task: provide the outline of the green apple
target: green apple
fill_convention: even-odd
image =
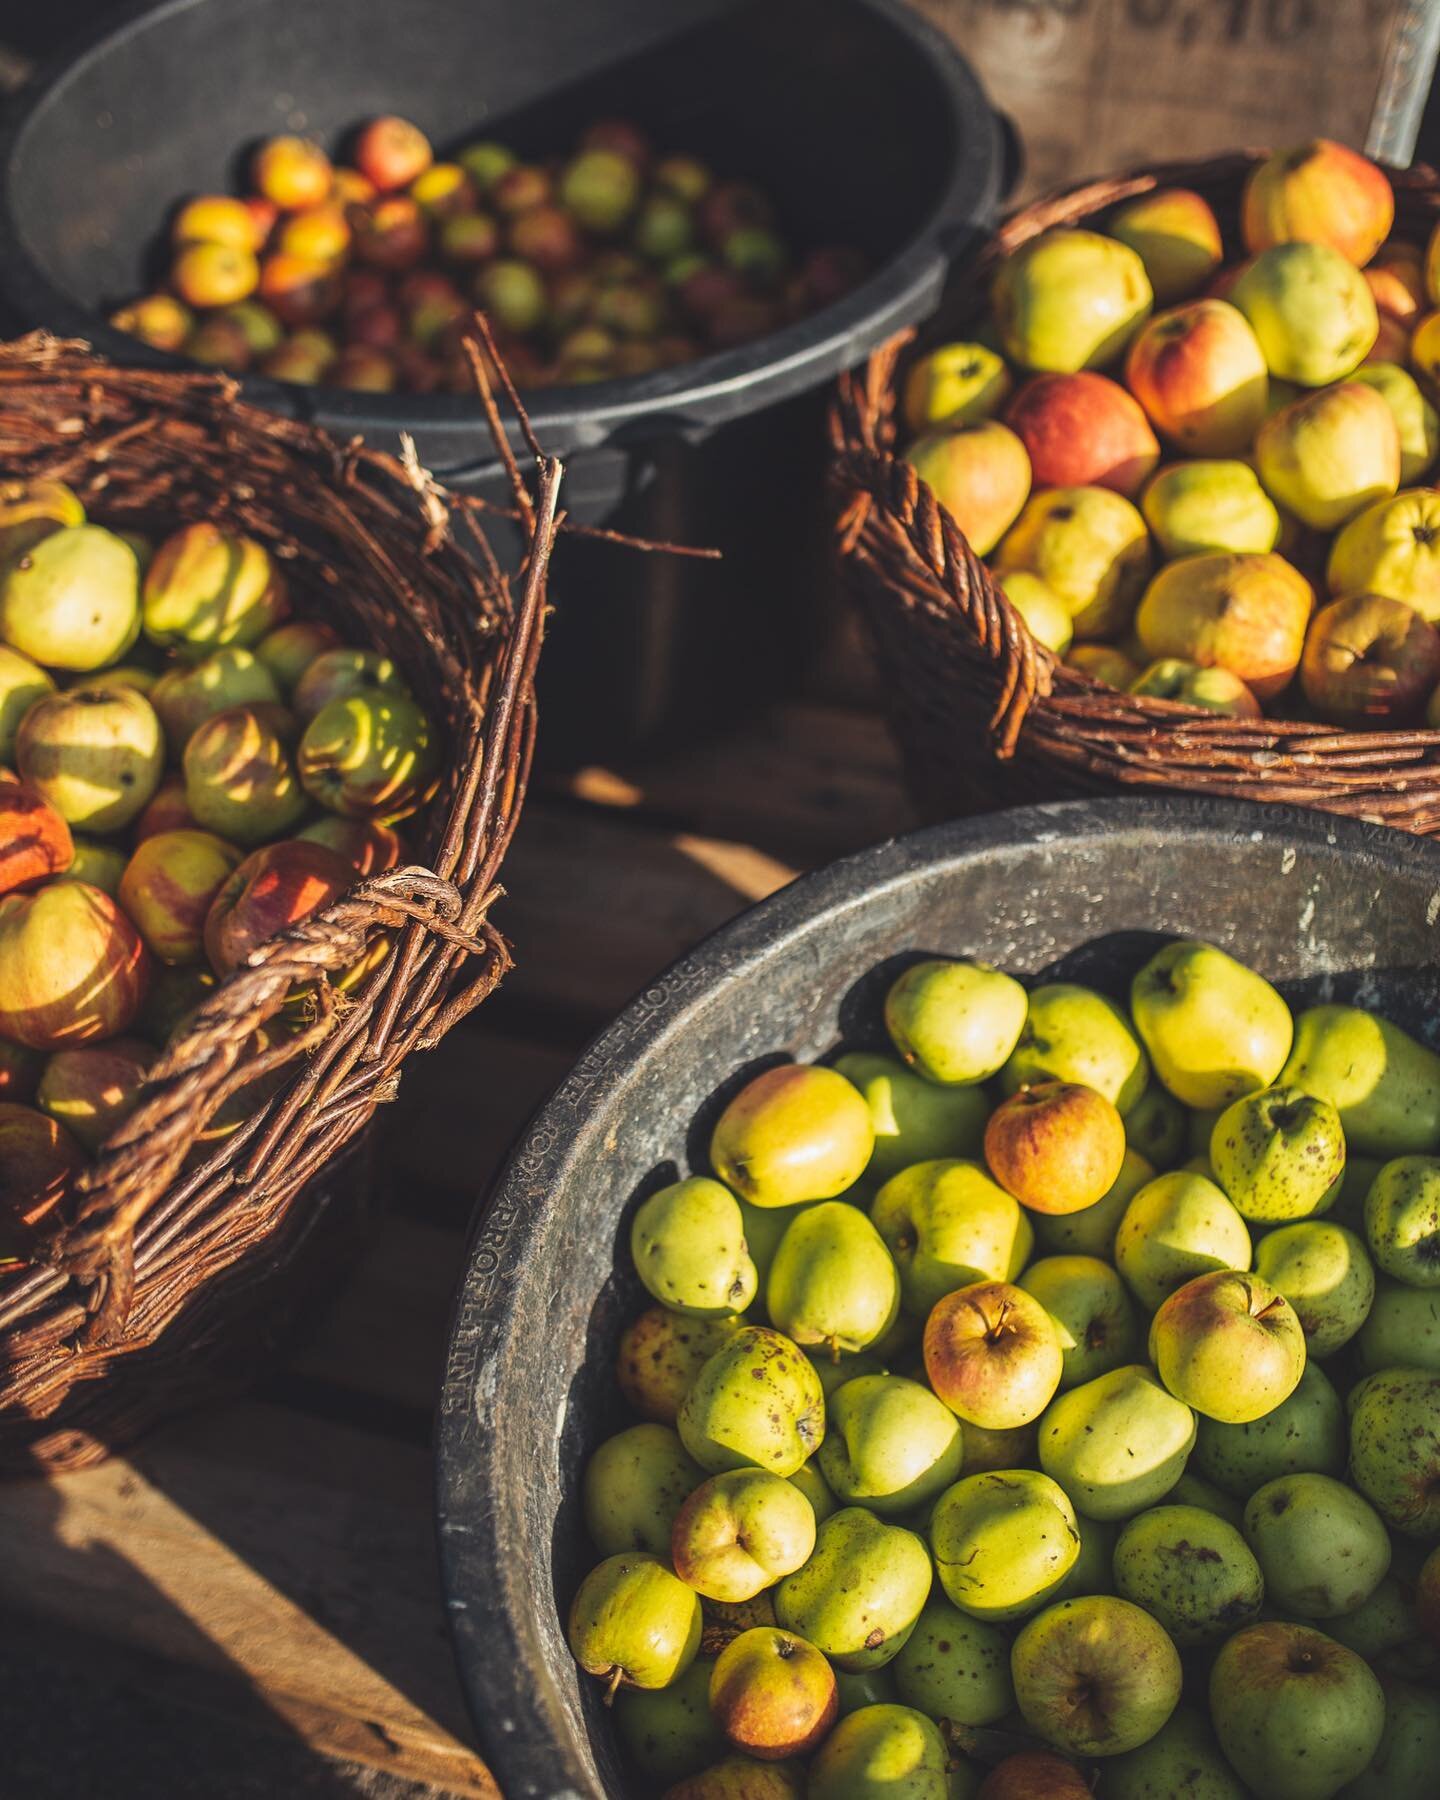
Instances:
[[[813,1366],[789,1339],[766,1327],[745,1327],[727,1338],[700,1368],[679,1407],[677,1429],[687,1451],[704,1470],[717,1473],[730,1468],[756,1466],[786,1477],[794,1473],[819,1446],[824,1434],[824,1396]]]
[[[1129,626],[1152,567],[1150,539],[1142,515],[1128,500],[1106,487],[1084,486],[1048,489],[1032,495],[1021,514],[999,545],[993,564],[1002,578],[1021,570],[1036,574],[1069,607],[1076,637],[1111,638],[1121,635]]]
[[[1390,1021],[1350,1005],[1322,1005],[1304,1011],[1296,1018],[1294,1047],[1280,1076],[1282,1086],[1299,1088],[1332,1104],[1339,1113],[1348,1151],[1383,1158],[1440,1151],[1440,1058]]]
[[[1004,1635],[995,1627],[966,1614],[945,1599],[932,1593],[908,1640],[890,1667],[899,1699],[933,1718],[949,1720],[962,1726],[983,1727],[1002,1720],[1015,1704],[1009,1669],[1009,1646]]]
[[[1357,1337],[1358,1365],[1367,1373],[1398,1366],[1411,1366],[1440,1374],[1440,1291],[1413,1287],[1382,1276],[1377,1279],[1373,1303]]]
[[[1166,559],[1209,553],[1263,554],[1275,549],[1280,533],[1280,516],[1250,464],[1239,460],[1203,459],[1177,463],[1161,468],[1150,481],[1141,497],[1141,511]]]
[[[1011,977],[987,964],[936,959],[915,964],[904,972],[889,989],[884,1006],[885,1023],[900,1057],[929,1080],[944,1084],[974,1085],[994,1075],[1009,1057],[1024,1024],[1028,1003],[1024,988]]]
[[[1367,1767],[1381,1740],[1385,1718],[1384,1697],[1378,1681],[1362,1659],[1321,1632],[1302,1625],[1264,1621],[1237,1632],[1221,1649],[1212,1667],[1209,1685],[1211,1715],[1216,1734],[1230,1763],[1243,1774],[1249,1790],[1272,1800],[1328,1800]]]
[[[120,537],[92,524],[78,524],[49,534],[0,569],[0,640],[33,662],[51,670],[95,671],[119,660],[135,643],[140,627],[140,571],[134,550]]]
[[[931,1560],[920,1537],[859,1507],[845,1507],[820,1524],[814,1553],[802,1568],[784,1577],[774,1592],[775,1615],[781,1626],[807,1639],[839,1666],[859,1671],[891,1662],[905,1643],[928,1598],[932,1580]]]
[[[1192,1507],[1214,1515],[1232,1525],[1238,1530],[1243,1526],[1243,1507],[1240,1502],[1195,1472],[1193,1454],[1191,1462],[1175,1485],[1164,1498],[1164,1505]],[[1247,1428],[1239,1427],[1226,1429],[1243,1430]]]
[[[1375,342],[1380,327],[1374,299],[1358,268],[1326,243],[1285,243],[1263,250],[1243,270],[1228,297],[1251,324],[1272,374],[1311,389],[1342,380],[1358,367]]]
[[[1331,1355],[1357,1334],[1369,1313],[1375,1290],[1375,1272],[1362,1240],[1346,1228],[1322,1219],[1304,1221],[1269,1232],[1257,1243],[1254,1262],[1255,1273],[1289,1301],[1304,1332],[1308,1358],[1323,1358]]]
[[[1080,1514],[1103,1520],[1125,1518],[1159,1502],[1179,1479],[1195,1441],[1196,1421],[1190,1407],[1170,1394],[1147,1366],[1130,1365],[1101,1376],[1056,1398],[1039,1422],[1039,1459],[1042,1469],[1062,1487]]]
[[[1018,1427],[991,1429],[975,1425],[962,1417],[959,1421],[964,1449],[964,1468],[967,1474],[1010,1469],[1031,1464],[1035,1461],[1037,1445],[1037,1428],[1034,1422]]]
[[[1344,1790],[1347,1800],[1425,1800],[1433,1793],[1437,1768],[1440,1764],[1440,1695],[1416,1683],[1390,1677],[1383,1681],[1387,1717],[1380,1743],[1369,1766]]]
[[[862,1708],[841,1719],[809,1765],[804,1792],[809,1800],[898,1800],[952,1800],[956,1794],[952,1769],[955,1761],[937,1725],[921,1713],[904,1705],[878,1704]],[[733,1800],[750,1800],[751,1788],[736,1788]]]
[[[1370,593],[1402,600],[1432,624],[1440,619],[1440,494],[1428,487],[1408,489],[1374,503],[1349,521],[1332,541],[1326,569],[1326,583],[1333,596]]]
[[[1380,1581],[1366,1600],[1351,1612],[1327,1620],[1326,1632],[1374,1665],[1392,1652],[1406,1652],[1416,1645],[1418,1627],[1410,1597],[1393,1570]]]
[[[1422,1369],[1398,1367],[1368,1375],[1350,1394],[1350,1477],[1391,1528],[1405,1535],[1425,1539],[1440,1533],[1440,1375]]]
[[[292,695],[302,679],[321,656],[341,647],[338,635],[329,625],[313,619],[294,618],[272,629],[256,643],[254,654],[266,667],[275,683],[287,696]]]
[[[264,547],[256,540],[206,521],[182,527],[160,545],[145,571],[142,613],[147,636],[157,644],[180,646],[184,652],[200,652],[234,643],[251,647],[289,613],[286,581]]]
[[[862,1176],[873,1150],[874,1136],[868,1105],[853,1085],[832,1068],[786,1063],[752,1078],[725,1108],[711,1136],[710,1157],[717,1176],[742,1199],[757,1207],[786,1207],[805,1201],[828,1199],[843,1192]]]
[[[1090,230],[1066,228],[1048,231],[1019,247],[1004,260],[992,286],[992,305],[1006,356],[1031,370],[1065,372],[1104,367],[1119,358],[1154,304],[1152,289],[1141,258],[1129,246]]]
[[[55,691],[55,683],[45,671],[27,657],[0,643],[0,767],[13,763],[16,737],[21,721],[34,703]]]
[[[899,1696],[891,1664],[877,1669],[854,1671],[839,1669],[835,1671],[839,1704],[839,1716],[843,1718],[863,1707],[885,1704],[898,1704]]]
[[[159,783],[164,763],[164,739],[159,720],[147,699],[134,689],[106,686],[100,677],[92,684],[39,698],[28,710],[17,733],[15,753],[20,775],[72,826],[102,834],[119,831],[132,822],[149,801]]]
[[[408,696],[378,689],[362,689],[330,702],[306,724],[296,754],[296,765],[304,791],[320,806],[345,818],[395,817],[414,810],[428,792],[439,768],[440,752],[434,731],[426,713]]]
[[[899,1275],[888,1248],[866,1213],[840,1199],[804,1208],[794,1216],[775,1253],[766,1284],[766,1307],[774,1324],[798,1345],[823,1345],[831,1353],[860,1351],[887,1331],[899,1308]]]
[[[930,1540],[938,1578],[951,1602],[963,1612],[993,1624],[1021,1618],[1044,1604],[1077,1560],[1080,1540],[1072,1502],[1054,1480],[1031,1469],[1019,1469],[967,1475],[946,1491],[935,1506],[930,1525]]]
[[[1293,1028],[1289,1007],[1266,980],[1213,945],[1182,939],[1164,947],[1133,977],[1130,1010],[1159,1079],[1180,1102],[1196,1110],[1220,1107],[1276,1080],[1290,1052]]]
[[[957,1420],[925,1385],[898,1376],[870,1375],[850,1380],[833,1393],[827,1404],[827,1432],[817,1458],[828,1486],[842,1503],[865,1506],[884,1518],[927,1503],[959,1477],[964,1452]]]
[[[1415,1288],[1440,1289],[1440,1157],[1411,1155],[1400,1157],[1381,1166],[1363,1205],[1366,1236],[1376,1263],[1384,1273]]]
[[[872,1205],[871,1216],[898,1269],[902,1302],[909,1314],[923,1319],[944,1295],[981,1279],[1011,1281],[1028,1262],[1035,1236],[1028,1214],[978,1163],[962,1160],[935,1160],[916,1164],[885,1182]]]
[[[1347,1453],[1347,1429],[1343,1404],[1323,1369],[1308,1362],[1295,1389],[1276,1409],[1255,1421],[1233,1425],[1202,1417],[1199,1422],[1193,1464],[1194,1470],[1237,1499],[1247,1499],[1260,1486],[1281,1476],[1303,1472],[1339,1475],[1344,1471]]]
[[[1133,695],[1165,699],[1231,717],[1260,717],[1259,703],[1244,682],[1226,668],[1205,666],[1177,657],[1163,657],[1149,663],[1129,686]]]
[[[1027,570],[1015,570],[999,578],[999,583],[1007,599],[1036,640],[1062,658],[1073,642],[1074,626],[1070,609],[1055,591],[1037,575]]]
[[[664,1548],[680,1578],[706,1598],[733,1604],[749,1600],[804,1564],[814,1550],[817,1528],[815,1511],[795,1483],[765,1470],[746,1468],[721,1472],[698,1484],[692,1479],[672,1513]]]
[[[1149,1078],[1149,1063],[1123,1012],[1112,1000],[1094,990],[1066,982],[1037,987],[1030,995],[1028,1015],[1014,1049],[999,1074],[1005,1095],[1051,1080],[1082,1084],[1103,1094],[1123,1116],[1140,1100]]]
[[[1169,1296],[1155,1314],[1150,1326],[1149,1355],[1166,1387],[1197,1412],[1225,1423],[1248,1423],[1274,1410],[1295,1388],[1306,1364],[1305,1336],[1292,1306],[1273,1288],[1254,1274],[1223,1269],[1195,1277]]]
[[[273,707],[232,707],[208,719],[191,734],[183,755],[185,802],[196,824],[231,842],[250,847],[289,833],[305,814],[305,802]]]
[[[230,646],[214,652],[195,665],[177,664],[158,676],[148,695],[163,725],[172,758],[178,761],[193,731],[211,717],[235,705],[281,702],[281,693],[270,670],[254,653],[240,646]]]
[[[817,1458],[813,1457],[787,1478],[809,1502],[817,1524],[832,1515],[838,1508],[838,1503],[820,1471]]]
[[[634,1215],[629,1239],[636,1272],[654,1299],[675,1311],[705,1317],[743,1312],[755,1297],[758,1276],[747,1250],[739,1204],[722,1184],[702,1176],[669,1185],[647,1198]]]
[[[1354,1611],[1368,1599],[1390,1567],[1391,1547],[1385,1528],[1374,1508],[1344,1483],[1325,1474],[1305,1473],[1282,1476],[1262,1486],[1250,1497],[1245,1510],[1245,1536],[1263,1572],[1268,1604],[1285,1616],[1319,1621]]]
[[[1152,1080],[1139,1101],[1124,1118],[1128,1146],[1157,1171],[1168,1170],[1184,1160],[1187,1142],[1187,1111],[1159,1082]]]
[[[1059,1391],[1065,1391],[1133,1360],[1139,1341],[1139,1326],[1132,1303],[1121,1278],[1109,1264],[1091,1256],[1063,1255],[1036,1260],[1019,1278],[1017,1285],[1040,1302],[1054,1323],[1064,1359]]]
[[[1116,1526],[1111,1522],[1089,1518],[1076,1512],[1076,1528],[1080,1535],[1080,1548],[1075,1562],[1050,1597],[1051,1601],[1073,1598],[1084,1594],[1114,1592],[1112,1563],[1115,1543],[1118,1534]]]
[[[1440,416],[1425,397],[1412,375],[1397,364],[1386,362],[1365,362],[1348,379],[1368,385],[1385,400],[1396,426],[1400,444],[1400,482],[1407,486],[1421,480],[1433,465],[1440,450]]]
[[[1363,1217],[1364,1201],[1375,1178],[1383,1164],[1381,1159],[1353,1154],[1348,1147],[1345,1168],[1318,1212],[1331,1222],[1341,1224],[1363,1235]]]
[[[1321,1210],[1331,1187],[1344,1170],[1346,1146],[1339,1113],[1330,1103],[1294,1086],[1271,1086],[1240,1098],[1224,1110],[1215,1123],[1209,1143],[1209,1159],[1220,1184],[1243,1218],[1255,1223],[1303,1219]]]
[[[1116,1267],[1147,1312],[1154,1312],[1171,1293],[1199,1274],[1217,1270],[1250,1268],[1251,1240],[1244,1221],[1219,1187],[1202,1175],[1181,1169],[1157,1177],[1134,1194],[1121,1219],[1113,1242]]]
[[[1315,531],[1332,532],[1377,500],[1392,496],[1400,486],[1401,456],[1398,426],[1384,397],[1365,383],[1346,381],[1307,394],[1270,415],[1260,426],[1253,453],[1263,486],[1288,512]]]
[[[1013,383],[1003,358],[986,345],[970,342],[944,344],[917,359],[908,369],[903,386],[902,412],[909,430],[918,433],[941,425],[978,423],[997,414],[1011,391]]]
[[[1037,1245],[1051,1254],[1073,1254],[1109,1259],[1112,1255],[1117,1228],[1130,1202],[1139,1190],[1155,1179],[1156,1171],[1149,1161],[1133,1149],[1127,1149],[1118,1176],[1109,1191],[1090,1206],[1068,1214],[1034,1214],[1033,1224]],[[1131,1120],[1125,1120],[1128,1135]]]
[[[1196,1709],[1181,1704],[1155,1736],[1136,1749],[1106,1761],[1103,1786],[1106,1800],[1245,1800],[1248,1791],[1227,1762],[1206,1717]]]
[[[623,1689],[616,1695],[611,1714],[620,1742],[642,1776],[654,1784],[669,1784],[714,1762],[728,1747],[723,1734],[712,1718],[709,1706],[709,1684],[715,1658],[701,1655],[669,1686],[660,1690]]]
[[[1258,1617],[1265,1589],[1260,1566],[1239,1530],[1211,1512],[1185,1505],[1161,1504],[1128,1521],[1119,1534],[1113,1560],[1116,1591],[1156,1617],[1179,1647],[1214,1643]]]
[[[989,1110],[988,1098],[979,1086],[942,1087],[912,1072],[892,1057],[854,1051],[837,1059],[834,1067],[861,1092],[869,1107],[875,1143],[864,1179],[880,1184],[915,1164],[939,1158],[978,1157],[982,1151],[984,1126]]]
[[[699,1648],[702,1621],[699,1597],[650,1554],[629,1551],[608,1557],[585,1577],[571,1606],[568,1623],[568,1642],[577,1662],[588,1673],[603,1681],[611,1695],[622,1685],[646,1689],[665,1688],[688,1668]]]
[[[867,1375],[883,1375],[888,1373],[888,1361],[871,1350],[835,1356],[821,1346],[805,1351],[821,1383],[828,1407],[832,1395],[847,1382]]]
[[[1108,1757],[1136,1748],[1156,1735],[1174,1710],[1181,1694],[1182,1668],[1178,1652],[1161,1624],[1142,1608],[1120,1597],[1097,1595],[1063,1601],[1042,1611],[1021,1630],[1012,1647],[1012,1674],[1019,1711],[1030,1728],[1052,1744],[1074,1755]]]
[[[582,1508],[589,1537],[602,1556],[637,1549],[668,1560],[672,1525],[685,1499],[703,1478],[673,1429],[655,1422],[632,1426],[603,1442],[587,1462],[581,1485]]]

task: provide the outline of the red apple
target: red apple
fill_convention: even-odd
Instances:
[[[1414,321],[1427,307],[1423,250],[1418,246],[1397,239],[1385,244],[1363,272],[1379,310],[1400,321]]]
[[[1159,460],[1160,448],[1142,408],[1127,390],[1101,373],[1082,372],[1041,374],[1028,380],[1013,397],[1003,418],[1028,451],[1034,486],[1105,486],[1133,498]]]
[[[68,870],[74,854],[70,829],[63,817],[31,785],[14,776],[0,775],[0,895]]]
[[[972,1283],[942,1297],[931,1310],[922,1335],[925,1372],[936,1395],[962,1419],[987,1430],[1006,1430],[1026,1425],[1040,1416],[1055,1394],[1063,1372],[1063,1353],[1053,1321],[1039,1302],[1023,1290],[1000,1280]]]
[[[772,1627],[755,1627],[732,1639],[718,1655],[709,1683],[710,1714],[734,1747],[764,1762],[804,1755],[816,1747],[832,1726],[839,1710],[836,1678],[828,1660],[814,1645],[792,1633]]]
[[[243,852],[214,834],[196,828],[157,832],[138,844],[122,875],[119,890],[120,903],[140,933],[150,952],[165,964],[177,965],[200,961],[205,951],[205,926],[213,900],[242,860]]]
[[[1030,462],[1024,445],[1012,429],[994,420],[929,433],[912,444],[905,458],[933,491],[937,500],[948,510],[977,555],[987,555],[1019,515],[1031,490]]]
[[[1026,1208],[1049,1215],[1071,1214],[1093,1204],[1108,1192],[1119,1175],[1126,1149],[1124,1125],[1113,1103],[1097,1090],[1074,1082],[1046,1081],[1022,1088],[992,1112],[984,1133],[985,1157],[997,1182]]]
[[[1403,724],[1417,718],[1440,679],[1440,632],[1402,601],[1373,594],[1360,594],[1336,600],[1322,608],[1309,627],[1301,663],[1301,683],[1307,699],[1321,719],[1362,730]]]
[[[317,820],[297,833],[298,839],[322,844],[344,858],[352,867],[356,876],[363,879],[396,868],[406,856],[406,847],[401,837],[394,829],[375,820],[348,819],[330,815]]]
[[[1075,1764],[1050,1751],[1021,1751],[1007,1757],[991,1769],[978,1790],[976,1800],[1093,1800],[1091,1787]]]
[[[185,798],[185,783],[182,775],[172,774],[164,777],[152,798],[137,819],[134,829],[134,838],[137,846],[146,839],[159,833],[198,828]]]
[[[37,1103],[57,1124],[68,1130],[87,1151],[94,1155],[116,1127],[134,1110],[145,1077],[159,1055],[154,1047],[137,1039],[115,1038],[101,1044],[60,1051],[50,1057],[38,1084]]]
[[[310,325],[325,317],[335,309],[341,294],[340,282],[331,265],[278,252],[267,255],[261,265],[258,288],[260,298],[285,325],[293,327]],[[278,356],[285,346],[281,345],[270,357]]]
[[[1158,430],[1184,451],[1199,457],[1227,457],[1247,450],[1267,410],[1269,376],[1261,347],[1245,316],[1227,302],[1207,297],[1159,314],[1142,327],[1130,346],[1125,369],[1126,383]]]
[[[380,196],[368,206],[352,208],[351,221],[354,234],[354,253],[360,261],[377,269],[396,271],[412,269],[423,259],[429,246],[429,232],[425,216],[414,200],[405,195],[389,194]]]
[[[433,152],[428,140],[417,126],[399,117],[383,116],[374,120],[361,131],[354,145],[353,162],[356,169],[377,191],[384,192],[409,186],[433,163]]]
[[[352,885],[355,872],[341,856],[321,843],[289,838],[258,849],[245,859],[216,893],[205,922],[204,943],[213,969],[223,977],[242,965],[252,950],[283,930],[306,919],[336,899]]]
[[[132,1022],[145,996],[150,959],[131,922],[108,896],[86,883],[67,880],[51,883],[29,894],[12,893],[0,900],[0,1035],[34,1049],[49,1051],[122,1032]]]
[[[1283,691],[1297,671],[1314,602],[1313,590],[1304,576],[1281,556],[1271,554],[1216,554],[1185,557],[1164,566],[1148,585],[1136,615],[1136,631],[1141,648],[1149,659],[1177,658],[1206,667],[1225,667],[1241,679],[1261,703]]]
[[[1242,231],[1247,248],[1254,254],[1279,244],[1298,242],[1328,245],[1359,267],[1367,263],[1387,237],[1394,219],[1394,194],[1387,176],[1371,160],[1332,140],[1318,138],[1293,149],[1274,153],[1249,174],[1242,199]]]

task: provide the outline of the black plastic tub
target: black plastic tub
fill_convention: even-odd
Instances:
[[[1280,807],[1167,797],[1067,803],[1006,813],[917,833],[810,874],[720,931],[650,986],[588,1051],[524,1133],[477,1220],[452,1331],[438,1442],[439,1533],[454,1642],[483,1749],[507,1798],[641,1795],[627,1788],[597,1684],[579,1674],[565,1645],[564,1611],[589,1562],[576,1496],[587,1453],[623,1423],[612,1371],[619,1332],[644,1303],[617,1242],[620,1217],[643,1184],[703,1168],[710,1124],[741,1071],[777,1057],[812,1058],[874,1034],[881,996],[898,963],[920,953],[973,954],[1030,977],[1081,979],[1123,998],[1131,974],[1167,935],[1207,937],[1260,968],[1294,1003],[1334,997],[1377,1008],[1435,1046],[1440,1031],[1440,845],[1393,831]]]
[[[564,503],[573,516],[645,536],[721,547],[724,568],[569,542],[555,561],[562,608],[548,657],[547,748],[590,756],[718,722],[780,688],[814,642],[823,577],[821,386],[891,333],[933,309],[948,266],[991,220],[1007,176],[1008,137],[970,70],[949,44],[898,0],[413,0],[381,7],[363,0],[168,0],[133,9],[33,83],[0,132],[0,296],[15,320],[85,337],[116,359],[176,365],[107,326],[105,312],[142,288],[157,230],[178,195],[232,185],[237,152],[275,130],[303,130],[328,143],[378,111],[414,117],[441,147],[495,134],[536,155],[562,148],[595,116],[634,116],[661,142],[696,151],[730,173],[763,181],[798,240],[858,244],[876,272],[840,302],[757,343],[646,377],[535,393],[532,413],[543,444],[572,462]],[[504,497],[479,406],[456,396],[380,396],[293,387],[254,377],[244,387],[261,404],[384,444],[410,431],[427,466],[458,488]]]

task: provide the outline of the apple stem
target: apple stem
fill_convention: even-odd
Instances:
[[[838,1337],[832,1335],[826,1340],[831,1362],[838,1365],[841,1355]]]
[[[603,1701],[607,1708],[613,1705],[614,1699],[623,1679],[623,1669],[617,1665],[612,1667],[610,1674],[607,1680]]]
[[[1283,1296],[1278,1294],[1263,1307],[1254,1316],[1257,1320],[1262,1319],[1272,1312],[1285,1306],[1286,1302]]]

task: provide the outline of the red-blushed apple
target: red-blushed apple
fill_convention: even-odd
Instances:
[[[107,895],[83,882],[62,879],[29,893],[13,893],[0,900],[0,1034],[33,1049],[49,1051],[125,1031],[143,1003],[149,972],[149,957],[131,922]]]
[[[978,1791],[975,1800],[1092,1800],[1092,1787],[1074,1763],[1050,1751],[1022,1751],[1008,1756],[989,1771]]]
[[[1149,1348],[1151,1359],[1169,1391],[1199,1413],[1225,1424],[1247,1424],[1274,1410],[1296,1388],[1306,1364],[1305,1334],[1291,1304],[1261,1277],[1244,1271],[1218,1270],[1192,1278],[1164,1300],[1152,1319]]]
[[[978,556],[988,554],[1021,512],[1031,488],[1031,466],[1024,444],[1012,429],[992,419],[973,424],[937,431],[924,436],[911,446],[904,457],[951,515]]]
[[[1399,321],[1414,320],[1427,306],[1424,251],[1420,246],[1401,240],[1392,240],[1384,245],[1363,272],[1380,311]]]
[[[1095,1203],[1114,1185],[1126,1152],[1124,1124],[1114,1104],[1098,1091],[1075,1082],[1047,1081],[1022,1088],[993,1111],[985,1129],[985,1158],[998,1183],[1024,1206],[1047,1215],[1073,1213]]]
[[[62,1127],[40,1110],[24,1105],[0,1101],[0,1261],[28,1257],[36,1234],[50,1224],[74,1177],[84,1170],[86,1159],[77,1141]]]
[[[1255,555],[1219,554],[1186,557],[1165,565],[1149,583],[1136,614],[1137,639],[1152,659],[1177,658],[1205,667],[1222,666],[1241,679],[1261,703],[1283,691],[1297,671],[1314,602],[1313,590],[1304,576],[1281,556],[1271,553]]]
[[[1269,376],[1260,344],[1245,317],[1225,300],[1205,298],[1159,314],[1144,326],[1131,345],[1125,368],[1126,383],[1160,433],[1190,456],[1227,457],[1247,450],[1267,410]]]
[[[1409,321],[1401,319],[1381,309],[1377,314],[1378,326],[1375,342],[1362,361],[1361,367],[1378,363],[1394,364],[1404,368],[1410,366],[1412,355],[1413,328]]]
[[[0,774],[0,896],[68,870],[75,851],[69,827],[58,811],[31,785],[15,777]]]
[[[1247,249],[1255,254],[1276,245],[1299,242],[1328,245],[1358,267],[1367,264],[1385,240],[1394,221],[1394,192],[1385,173],[1366,157],[1333,140],[1318,138],[1292,149],[1276,152],[1254,168],[1247,179],[1242,201],[1242,232]]]
[[[1032,376],[1015,394],[1004,413],[1005,422],[1026,446],[1035,487],[1091,485],[1109,487],[1133,499],[1159,460],[1159,445],[1138,401],[1114,380],[1090,371]]]
[[[375,820],[349,819],[328,815],[309,824],[296,834],[298,839],[322,844],[343,857],[351,864],[356,876],[362,879],[394,869],[405,859],[407,852],[403,839],[393,828]]]
[[[123,1037],[57,1052],[48,1059],[37,1087],[37,1106],[68,1131],[93,1156],[113,1130],[135,1109],[142,1083],[159,1055],[154,1047],[139,1040]]]
[[[201,961],[205,953],[205,924],[215,897],[242,860],[243,852],[212,833],[191,829],[157,833],[138,844],[121,878],[118,899],[153,955],[166,964],[177,965]]]
[[[380,193],[409,186],[433,164],[433,151],[423,131],[403,118],[388,115],[375,118],[361,130],[353,145],[351,161],[356,170]]]
[[[204,946],[213,970],[223,977],[241,966],[254,949],[286,928],[296,925],[339,898],[352,885],[353,871],[345,860],[322,844],[290,839],[261,847],[237,866],[215,894],[204,925]]]
[[[710,1678],[709,1699],[711,1714],[732,1746],[765,1762],[809,1754],[827,1734],[839,1711],[836,1678],[827,1657],[806,1640],[779,1628],[760,1627],[741,1633],[720,1652]]]
[[[137,845],[149,837],[164,832],[200,829],[185,799],[185,783],[183,775],[172,773],[164,777],[152,798],[137,819],[132,832]]]
[[[934,1392],[957,1416],[990,1431],[1020,1427],[1039,1417],[1057,1390],[1063,1371],[1063,1351],[1053,1322],[1041,1304],[1023,1290],[1003,1281],[974,1282],[943,1297],[932,1309],[924,1329],[923,1350],[926,1373]]]
[[[1198,292],[1223,260],[1223,245],[1219,224],[1209,204],[1195,190],[1164,187],[1125,203],[1109,218],[1107,231],[1136,251],[1145,266],[1157,303],[1165,307]]]
[[[1331,602],[1320,610],[1310,626],[1301,663],[1301,682],[1307,700],[1322,720],[1367,730],[1405,724],[1419,716],[1440,679],[1440,633],[1403,601],[1372,594],[1360,594]]]

